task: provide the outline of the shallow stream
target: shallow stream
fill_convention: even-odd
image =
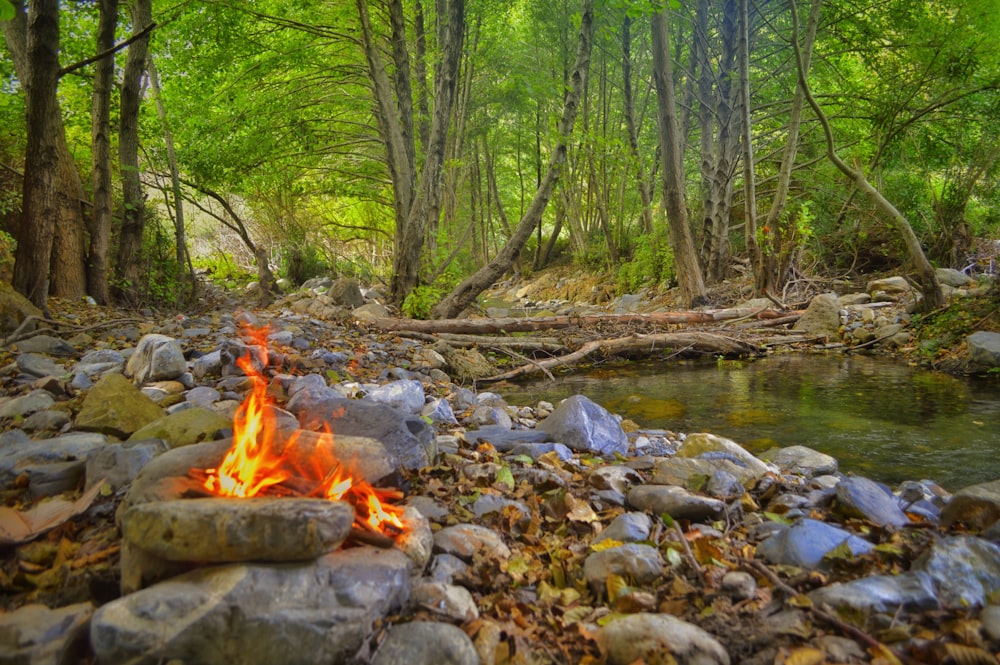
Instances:
[[[884,359],[860,356],[790,354],[773,356],[757,361],[681,361],[605,366],[584,373],[507,387],[500,391],[510,404],[535,404],[539,399],[554,403],[578,392],[647,428],[663,428],[678,432],[708,431],[730,438],[757,453],[773,446],[805,445],[837,457],[842,472],[852,472],[891,484],[908,479],[931,478],[951,491],[973,483],[1000,479],[1000,383],[994,380],[966,380]]]

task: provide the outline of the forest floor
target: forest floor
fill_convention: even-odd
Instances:
[[[481,521],[514,543],[516,564],[479,561],[468,580],[482,618],[462,626],[473,638],[501,625],[501,643],[494,645],[498,663],[603,662],[606,656],[591,627],[613,614],[655,611],[679,616],[713,634],[735,662],[766,664],[845,662],[992,662],[1000,643],[983,639],[975,612],[926,612],[880,626],[860,620],[851,623],[813,611],[804,593],[836,581],[907,570],[937,531],[919,522],[904,530],[875,528],[853,517],[845,521],[820,505],[811,506],[809,516],[822,521],[838,522],[878,543],[874,556],[834,558],[832,572],[787,576],[784,566],[767,567],[752,558],[758,537],[747,524],[726,522],[721,533],[682,528],[679,522],[659,526],[654,538],[664,552],[673,552],[676,573],[642,589],[629,588],[621,577],[615,578],[617,601],[607,603],[566,581],[556,590],[550,563],[561,561],[570,577],[582,575],[582,563],[591,550],[592,522],[606,525],[621,511],[604,509],[579,522],[574,516],[592,496],[588,466],[600,464],[594,457],[581,467],[551,459],[550,472],[567,480],[563,490],[539,494],[531,484],[498,482],[486,485],[465,471],[471,466],[529,469],[524,460],[511,461],[487,445],[462,446],[441,463],[410,478],[412,493],[431,497],[448,507],[449,520],[471,520],[467,498],[493,493],[529,504],[532,520],[525,534],[506,512]],[[119,534],[112,518],[118,497],[100,497],[85,517],[72,520],[31,543],[0,549],[0,588],[7,611],[37,601],[56,607],[88,598],[100,606],[117,596]],[[960,372],[965,336],[974,329],[1000,330],[1000,315],[995,293],[980,297],[956,299],[944,310],[911,320],[912,343],[902,348],[869,350]],[[91,347],[127,348],[130,344],[117,331],[129,327],[182,331],[181,319],[203,319],[212,326],[247,305],[238,295],[207,288],[201,300],[201,311],[179,316],[153,312],[137,313],[57,301],[52,303],[53,316],[89,336]],[[499,301],[512,293],[541,306],[583,303],[596,310],[613,311],[616,297],[607,277],[561,268],[502,285],[491,294]],[[361,325],[335,329],[320,326],[316,342],[357,358],[383,348],[385,359],[351,368],[355,382],[385,382],[385,372],[408,352],[397,334]],[[804,494],[807,484],[759,485],[739,509],[772,521],[763,507],[779,493]],[[812,279],[782,298],[791,307],[802,308],[815,293],[864,289]],[[753,597],[739,602],[721,591],[724,573],[739,570],[758,579]],[[731,281],[712,290],[713,308],[733,307],[751,297],[749,284]],[[638,311],[678,309],[673,292],[649,290],[640,296]],[[13,351],[4,351],[6,371],[0,401],[23,393],[29,386],[16,382]],[[3,490],[7,506],[30,505],[22,482]],[[443,620],[432,611],[420,611],[404,619]],[[764,619],[784,602],[780,623]],[[427,388],[445,395],[453,390],[438,382]],[[5,429],[20,427],[21,419],[7,419]],[[537,587],[542,598],[530,598],[524,590]],[[64,403],[71,409],[79,408],[79,398]],[[894,651],[884,645],[891,642],[903,647]],[[525,405],[531,419],[541,416]],[[277,306],[267,315],[281,318]],[[815,344],[788,347],[810,350]],[[457,414],[464,424],[471,413]],[[892,308],[902,316],[904,304]]]

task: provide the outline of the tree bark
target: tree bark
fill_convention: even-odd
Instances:
[[[59,116],[57,93],[59,65],[59,4],[57,0],[34,0],[29,5],[27,16],[26,53],[28,65],[25,78],[27,137],[21,224],[18,229],[13,280],[13,286],[39,308],[46,312],[49,287],[49,268],[56,222],[59,214],[57,175],[59,164],[57,137],[61,128],[56,120]]]
[[[739,87],[732,84],[736,74],[736,45],[738,40],[736,0],[726,0],[723,5],[722,29],[719,39],[722,47],[713,95],[701,102],[706,104],[714,100],[714,113],[709,114],[710,119],[714,118],[717,129],[714,145],[714,155],[710,155],[709,174],[702,179],[707,182],[704,201],[704,213],[703,264],[706,280],[713,283],[723,280],[729,271],[730,255],[729,229],[737,161],[739,154],[739,131],[737,121],[736,104]],[[711,74],[711,62],[702,63],[702,71]],[[711,131],[711,126],[702,126],[702,133]],[[707,58],[707,45],[703,52]],[[703,168],[706,159],[703,154]]]
[[[781,221],[786,205],[799,142],[803,106],[805,102],[803,89],[797,78],[790,111],[786,138],[779,167],[775,192],[763,226],[766,231],[764,235],[766,241],[761,248],[761,264],[755,271],[755,285],[758,292],[780,293],[795,255],[794,249],[784,245],[797,243],[791,230],[785,228]],[[812,0],[802,48],[803,65],[808,76],[823,0]]]
[[[654,67],[654,77],[658,100],[658,127],[660,136],[663,197],[668,223],[668,231],[682,300],[689,306],[702,302],[707,294],[690,230],[684,196],[684,181],[681,140],[677,119],[667,15],[665,10],[651,14],[651,25]]]
[[[52,214],[52,231],[49,237],[49,263],[45,267],[35,266],[30,270],[46,280],[48,293],[69,298],[76,298],[83,295],[85,288],[84,249],[85,244],[84,233],[85,228],[83,211],[84,195],[81,179],[66,141],[60,106],[57,99],[56,104],[48,109],[52,116],[45,122],[50,126],[57,155],[57,164],[55,177],[56,201]],[[0,29],[3,33],[18,79],[26,84],[29,78],[32,64],[28,54],[28,20],[22,2],[14,2],[15,14],[10,21],[0,21]],[[28,242],[38,242],[35,237]]]
[[[112,181],[110,121],[111,111],[111,97],[114,80],[114,57],[110,55],[98,61],[95,68],[92,101],[92,118],[91,131],[92,153],[93,209],[89,224],[90,244],[87,269],[88,292],[98,304],[104,305],[109,302],[108,261],[112,221],[113,186]],[[114,47],[118,8],[118,0],[99,0],[99,21],[96,47],[98,54]]]
[[[558,141],[552,153],[548,167],[530,205],[510,238],[494,259],[464,280],[433,308],[432,315],[438,319],[455,317],[469,305],[477,296],[494,283],[511,268],[530,237],[536,225],[540,223],[542,215],[551,196],[552,191],[562,172],[567,159],[568,141],[571,135],[590,60],[593,38],[593,0],[584,0],[576,59],[571,75],[558,128]]]
[[[760,272],[761,262],[761,255],[757,240],[757,214],[750,88],[749,69],[749,41],[750,29],[749,0],[738,0],[738,25],[739,39],[737,53],[739,76],[739,98],[744,189],[744,237],[754,274]]]
[[[648,235],[653,235],[654,227],[652,208],[652,198],[641,155],[638,146],[638,130],[635,118],[635,108],[631,77],[631,18],[626,14],[622,24],[622,65],[623,87],[623,113],[626,126],[629,149],[634,165],[637,188],[639,192],[641,205],[641,216],[643,232]]]
[[[129,304],[136,304],[146,282],[143,269],[144,195],[140,179],[138,122],[142,96],[142,80],[146,64],[149,39],[148,35],[131,43],[128,48],[121,91],[119,143],[119,158],[123,195],[122,221],[116,265],[117,295]],[[151,9],[151,0],[133,0],[129,6],[133,33],[141,32],[152,22]]]
[[[925,255],[918,239],[907,219],[879,190],[872,185],[861,170],[852,168],[843,161],[836,152],[832,130],[826,115],[813,96],[808,84],[803,56],[798,42],[799,24],[795,0],[789,0],[792,15],[793,27],[792,43],[796,61],[799,83],[802,87],[806,100],[816,115],[823,129],[827,146],[827,156],[837,169],[852,181],[855,187],[864,193],[886,217],[902,238],[910,260],[917,273],[916,282],[923,296],[922,309],[927,310],[937,309],[945,304],[945,299],[934,268]]]
[[[174,141],[163,98],[161,92],[157,70],[151,56],[147,60],[147,65],[151,91],[154,98],[158,116],[161,123],[171,181],[171,189],[173,200],[174,213],[173,218],[175,230],[175,258],[179,266],[184,266],[187,262],[187,254],[184,210],[179,168],[177,162]]]

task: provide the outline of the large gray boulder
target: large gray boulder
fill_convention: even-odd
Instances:
[[[141,339],[126,365],[126,374],[139,385],[152,381],[169,380],[178,378],[187,371],[187,364],[180,342],[168,336],[160,334],[147,334]]]
[[[801,317],[793,326],[794,330],[808,334],[823,337],[835,337],[839,334],[841,305],[837,295],[833,293],[825,293],[814,297]]]
[[[555,441],[563,444],[573,450],[608,455],[627,453],[628,447],[628,439],[619,421],[609,412],[583,395],[575,395],[562,401],[552,414],[538,425],[538,429],[544,431]]]
[[[198,569],[118,599],[101,607],[94,615],[90,631],[91,643],[99,663],[138,663],[186,662],[207,665],[274,665],[323,665],[350,662],[367,638],[375,621],[406,604],[410,586],[410,560],[399,550],[362,547],[335,552],[309,564],[236,564]]]
[[[996,367],[1000,367],[1000,333],[985,331],[977,331],[967,337],[967,343],[969,359],[972,363],[989,368]]]

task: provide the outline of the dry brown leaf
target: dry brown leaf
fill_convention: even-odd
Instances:
[[[103,479],[76,500],[56,499],[44,501],[25,511],[20,511],[4,506],[0,506],[0,545],[14,545],[27,542],[87,510],[100,492],[103,484]]]

